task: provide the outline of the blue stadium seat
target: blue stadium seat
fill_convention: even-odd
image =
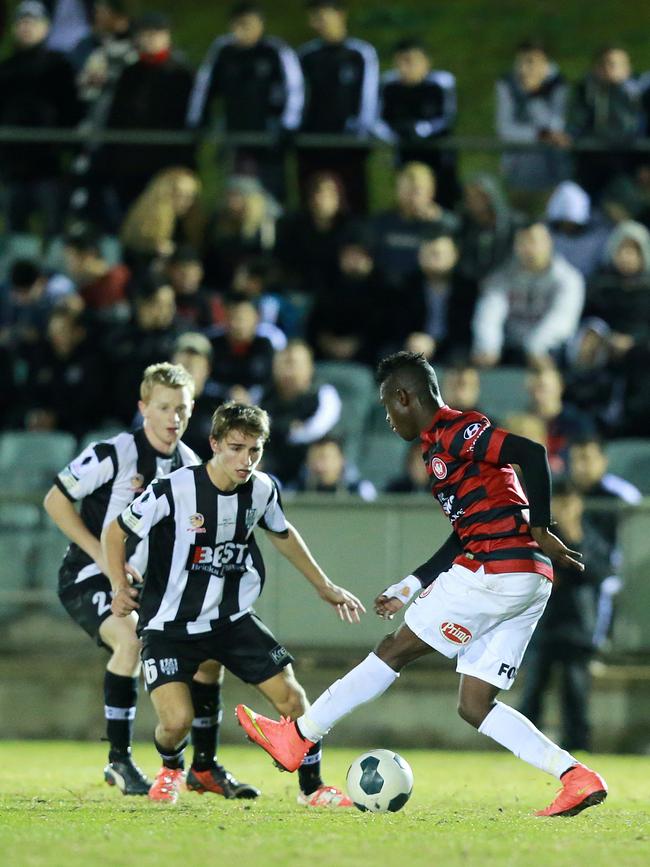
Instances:
[[[480,374],[480,409],[486,413],[491,420],[500,421],[505,416],[511,413],[526,411],[529,402],[526,386],[527,369],[520,367],[501,367],[488,370],[482,370]]]
[[[381,431],[374,430],[365,434],[363,441],[363,450],[360,456],[358,466],[361,477],[368,479],[373,482],[379,492],[384,490],[388,482],[403,474],[405,458],[410,445],[391,432],[384,422],[385,430]]]
[[[71,434],[63,432],[42,432],[6,431],[0,435],[0,483],[4,494],[25,494],[40,493],[48,488],[52,479],[75,455],[77,446],[75,437]]]
[[[346,457],[351,464],[358,464],[361,451],[363,434],[370,409],[376,393],[372,372],[365,365],[349,362],[318,362],[315,367],[315,381],[318,385],[328,383],[336,387],[342,402],[341,419],[331,433],[342,438]]]
[[[1,502],[0,507],[0,621],[5,621],[19,614],[26,606],[26,598],[22,596],[25,591],[36,586],[37,580],[41,511],[36,505],[21,503]]]
[[[609,463],[609,471],[626,479],[638,487],[645,496],[650,496],[650,439],[638,438],[628,438],[613,441],[607,444],[606,450]]]

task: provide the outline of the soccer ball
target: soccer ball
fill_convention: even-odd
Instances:
[[[360,811],[383,812],[395,812],[401,809],[409,799],[413,788],[413,772],[405,759],[396,753],[386,749],[376,749],[363,754],[353,761],[347,773],[347,787],[348,793],[354,804]]]

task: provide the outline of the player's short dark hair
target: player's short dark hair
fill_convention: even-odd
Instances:
[[[229,20],[232,21],[247,15],[256,15],[263,19],[265,16],[261,5],[251,0],[242,0],[231,6],[228,15]]]
[[[427,394],[434,398],[440,398],[440,391],[437,376],[434,369],[422,353],[417,353],[405,351],[399,351],[386,357],[378,364],[376,372],[376,381],[379,386],[394,375],[409,375],[415,390],[417,394]]]
[[[309,448],[317,447],[331,444],[336,446],[343,454],[344,450],[342,438],[329,434],[328,434],[310,443]]]
[[[224,301],[226,309],[243,304],[247,304],[253,307],[257,310],[258,308],[256,301],[244,292],[236,291],[227,294]]]
[[[548,48],[544,41],[536,37],[529,37],[519,42],[516,47],[515,52],[517,54],[528,52],[540,52],[548,57],[549,53]]]
[[[416,50],[428,55],[429,54],[429,50],[423,40],[417,37],[411,36],[409,37],[402,38],[395,43],[392,50],[393,54]]]
[[[342,0],[305,0],[305,7],[309,10],[313,10],[321,8],[334,8],[343,11],[347,8],[347,4]]]
[[[265,443],[268,439],[270,434],[270,420],[266,411],[255,405],[248,405],[231,401],[220,405],[212,416],[210,436],[217,440],[221,440],[232,430],[238,430],[247,435],[262,438]]]
[[[42,273],[34,261],[27,259],[18,259],[12,263],[9,273],[9,282],[13,289],[22,290],[27,290],[31,288]]]
[[[80,252],[101,252],[101,234],[96,227],[85,223],[75,223],[69,228],[64,237],[64,246],[72,248]]]

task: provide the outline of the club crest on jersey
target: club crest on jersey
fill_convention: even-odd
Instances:
[[[481,424],[477,422],[469,425],[465,428],[463,435],[464,439],[468,440],[474,437],[478,433],[481,428]]]
[[[245,526],[248,531],[254,526],[257,516],[257,510],[253,508],[247,508],[245,514]]]
[[[431,468],[432,472],[437,479],[441,480],[447,477],[447,467],[444,461],[438,457],[433,457],[431,464]]]
[[[450,621],[445,621],[440,624],[440,631],[443,637],[450,642],[455,644],[464,645],[468,643],[472,638],[472,633],[465,627],[459,624],[454,623]]]
[[[189,522],[191,526],[188,528],[188,532],[200,533],[204,533],[207,531],[203,526],[205,520],[203,515],[200,513],[195,513],[189,517]]]
[[[178,672],[178,662],[177,658],[163,658],[159,660],[159,667],[162,673],[167,676],[172,676]]]
[[[130,481],[131,487],[133,491],[139,493],[144,490],[144,484],[145,480],[143,474],[135,474]]]

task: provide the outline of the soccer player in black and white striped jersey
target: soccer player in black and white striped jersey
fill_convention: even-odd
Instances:
[[[156,480],[103,531],[102,540],[105,558],[114,593],[112,608],[116,615],[126,617],[138,609],[145,679],[159,720],[154,740],[163,764],[150,791],[150,799],[175,803],[183,778],[183,753],[193,713],[189,685],[199,665],[213,659],[244,681],[256,685],[282,715],[296,719],[309,704],[291,668],[292,657],[255,614],[252,607],[264,584],[264,564],[252,531],[258,526],[266,531],[275,547],[313,586],[323,600],[334,607],[343,621],[358,622],[363,606],[353,594],[329,581],[295,528],[285,519],[275,479],[257,469],[269,431],[268,413],[258,407],[231,403],[222,405],[214,414],[210,442],[214,455],[206,465],[182,468],[163,479]],[[315,807],[347,807],[353,804],[339,789],[324,785],[320,775],[320,744],[314,744],[299,770],[299,804]],[[130,584],[125,569],[128,544],[149,539],[150,553],[142,592]],[[189,789],[201,784],[203,775],[191,769],[186,780]]]
[[[152,481],[180,467],[199,463],[198,456],[181,441],[193,408],[194,382],[183,366],[165,362],[147,367],[141,384],[139,408],[144,420],[142,428],[91,444],[58,475],[44,502],[45,510],[71,542],[59,572],[59,598],[74,621],[100,645],[111,652],[104,678],[104,698],[109,758],[104,773],[107,783],[118,786],[125,795],[146,795],[151,783],[131,760],[131,733],[136,709],[140,645],[136,632],[137,617],[117,618],[111,613],[111,586],[107,577],[100,542],[101,529],[118,514]],[[218,723],[218,695],[221,672],[213,666],[198,674],[192,685],[192,696],[196,710],[193,734],[196,761],[214,762]],[[147,562],[147,544],[129,546],[125,573],[137,578]],[[246,784],[240,784],[223,769],[222,794],[255,797],[257,790]]]

